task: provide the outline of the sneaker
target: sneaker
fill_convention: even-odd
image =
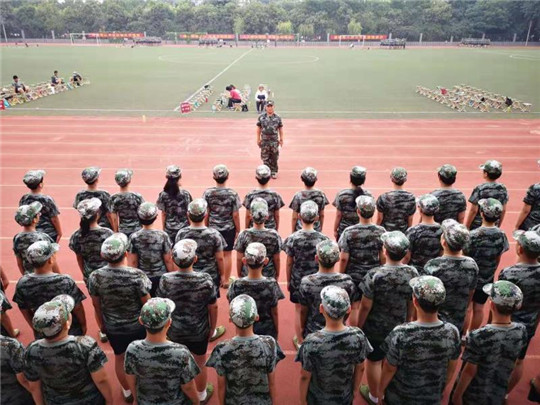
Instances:
[[[297,336],[295,335],[293,338],[293,344],[296,350],[298,351],[300,346],[302,345],[300,344]]]
[[[528,400],[532,402],[536,402],[540,403],[540,392],[536,390],[536,388],[534,384],[535,379],[531,379],[530,382],[530,390],[528,396]]]
[[[127,396],[123,393],[122,393],[124,401],[127,403],[132,403],[134,402],[134,398],[132,393],[131,393]]]
[[[208,340],[211,342],[212,342],[218,339],[222,336],[223,336],[226,330],[224,326],[219,326],[214,330],[216,331],[214,335]]]
[[[20,330],[18,329],[13,329],[13,335],[10,337],[15,338],[17,338],[20,334]]]
[[[102,343],[106,343],[108,342],[108,338],[106,334],[101,331],[99,331],[99,339]]]
[[[205,400],[201,401],[200,400],[201,405],[206,405],[210,400],[214,392],[214,387],[213,385],[209,383],[206,387],[206,396]]]
[[[370,405],[377,405],[379,404],[374,402],[370,399],[369,392],[369,387],[366,385],[361,385],[360,389],[360,393],[364,400]]]
[[[272,173],[271,176],[272,179],[277,179],[278,175],[277,173]]]

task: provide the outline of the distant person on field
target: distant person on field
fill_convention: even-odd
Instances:
[[[274,101],[268,100],[265,107],[266,111],[258,116],[257,123],[256,141],[261,151],[261,161],[270,168],[272,178],[277,178],[278,172],[279,147],[283,147],[284,143],[283,123],[281,117],[274,113]]]
[[[17,75],[14,75],[13,77],[13,81],[12,85],[13,89],[16,94],[25,93],[29,91],[30,90],[28,86],[27,86],[21,81],[20,80]]]
[[[318,179],[317,177],[318,173],[317,170],[311,167],[307,167],[303,169],[300,177],[305,186],[304,190],[299,191],[294,195],[289,207],[293,211],[291,220],[292,232],[298,231],[303,227],[298,216],[301,206],[304,202],[309,200],[315,202],[318,207],[318,220],[314,225],[314,229],[317,231],[322,231],[324,220],[324,214],[325,206],[329,204],[329,202],[324,192],[314,187]]]
[[[60,84],[63,84],[63,78],[62,80],[59,76],[58,78],[58,72],[56,69],[53,74],[53,76],[51,76],[51,86],[56,86]]]
[[[518,229],[526,231],[540,224],[540,181],[530,186],[523,200],[523,206],[516,222],[515,229]],[[538,162],[540,168],[540,159]]]
[[[257,110],[258,113],[262,113],[264,112],[264,108],[268,99],[268,93],[263,84],[259,84],[258,89],[255,94],[255,98]]]
[[[82,84],[83,79],[81,75],[78,73],[74,71],[70,80],[71,84],[77,86],[81,86]]]
[[[452,219],[460,223],[463,223],[465,218],[466,204],[467,206],[465,195],[460,191],[452,187],[456,180],[457,170],[455,166],[449,164],[445,164],[438,169],[438,179],[441,187],[431,192],[439,201],[439,209],[434,216],[436,222],[440,224],[447,219]]]
[[[141,229],[141,225],[138,216],[137,211],[140,205],[144,202],[144,198],[138,193],[130,191],[129,186],[131,182],[133,173],[132,169],[118,169],[115,174],[115,180],[120,188],[120,191],[112,195],[109,204],[109,210],[112,216],[112,221],[113,227],[128,237],[133,233]]]
[[[383,226],[388,232],[395,231],[405,232],[412,224],[413,217],[416,210],[415,196],[411,193],[405,190],[403,186],[407,180],[407,171],[401,167],[397,167],[392,169],[390,177],[393,184],[394,190],[381,194],[377,200],[377,209],[378,211],[377,224]]]
[[[225,90],[229,92],[229,98],[227,107],[230,109],[234,108],[234,104],[240,103],[242,102],[242,98],[240,93],[234,86],[228,85],[230,86],[226,86]]]

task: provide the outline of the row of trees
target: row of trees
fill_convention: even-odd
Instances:
[[[52,29],[58,35],[73,32],[121,31],[144,32],[152,36],[163,36],[171,32],[241,33],[252,34],[277,33],[299,33],[303,36],[326,38],[326,34],[385,34],[392,32],[394,36],[417,40],[422,32],[424,40],[431,41],[445,40],[453,36],[457,39],[464,37],[479,37],[483,35],[493,40],[510,40],[516,32],[519,40],[525,40],[530,23],[532,40],[537,41],[540,36],[540,0],[519,1],[507,0],[277,0],[255,0],[239,2],[234,0],[201,0],[197,5],[188,0],[65,0],[61,2],[54,0],[29,1],[25,0],[0,1],[0,14],[8,36],[25,31],[26,36],[34,38],[50,37]]]

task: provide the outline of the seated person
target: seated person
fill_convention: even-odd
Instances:
[[[79,86],[82,84],[82,77],[79,73],[75,72],[74,71],[71,80],[72,84]]]
[[[58,72],[56,69],[53,73],[53,75],[51,78],[51,86],[55,86],[63,83],[63,79],[59,78],[58,76]]]
[[[29,88],[20,81],[17,75],[14,75],[13,78],[14,82],[13,80],[12,86],[14,89],[14,91],[16,94],[28,92],[29,90]]]
[[[260,84],[256,93],[255,94],[255,99],[256,103],[257,111],[261,113],[264,112],[264,108],[268,99],[268,93],[263,84]]]
[[[239,91],[233,86],[230,85],[226,87],[226,90],[229,91],[229,95],[228,108],[234,108],[234,104],[242,102],[241,95]]]

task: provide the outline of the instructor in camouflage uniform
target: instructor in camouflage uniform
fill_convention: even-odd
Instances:
[[[260,115],[259,115],[257,123],[257,144],[261,149],[261,158],[264,164],[270,167],[272,178],[277,178],[278,168],[279,146],[283,147],[284,138],[283,131],[283,126],[281,117],[274,113],[274,102],[270,99],[266,105],[266,112]]]

